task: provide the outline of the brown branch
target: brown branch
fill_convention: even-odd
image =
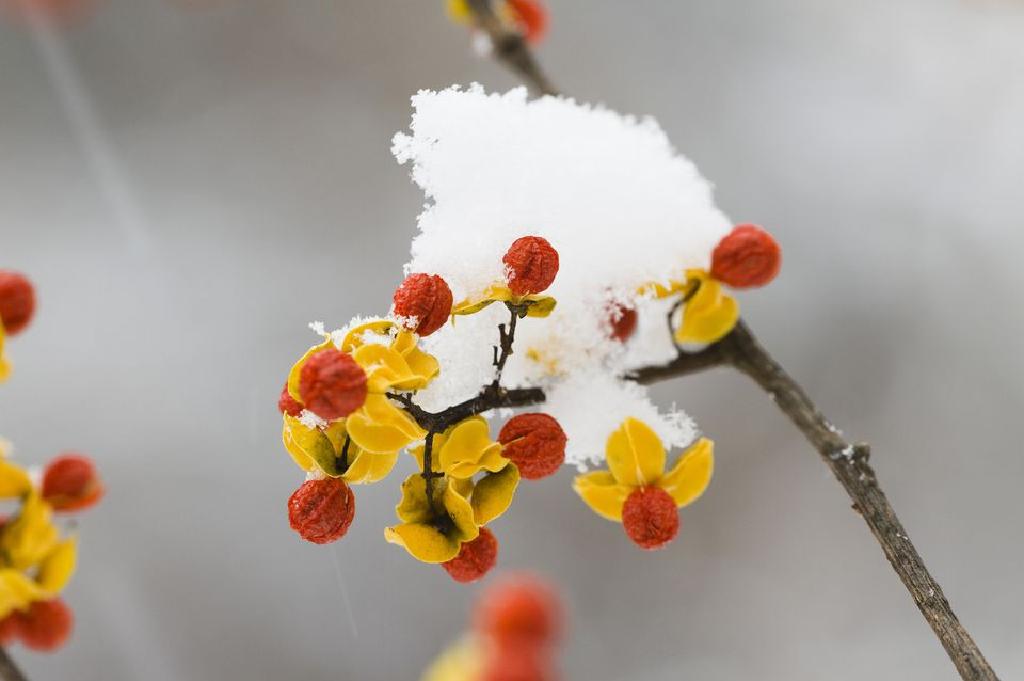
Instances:
[[[876,474],[868,463],[870,448],[865,444],[850,445],[820,412],[802,389],[757,341],[746,325],[741,320],[732,332],[720,341],[696,353],[682,352],[668,365],[640,368],[626,378],[646,384],[699,372],[713,367],[729,365],[750,377],[769,394],[815,448],[846,491],[879,543],[885,555],[936,635],[963,679],[967,681],[998,681],[995,673],[951,608],[940,587],[928,571],[878,483]],[[506,29],[495,15],[488,0],[467,0],[478,26],[489,34],[495,46],[495,56],[541,93],[559,94],[544,76],[521,36]],[[431,417],[446,421],[449,412],[454,416],[469,415],[501,406],[525,406],[543,401],[544,395],[538,390],[532,395],[527,391],[515,391],[517,399],[511,399],[507,392],[502,400],[483,391],[478,397]]]
[[[10,656],[5,648],[0,647],[0,678],[4,681],[27,681],[27,677],[21,671]]]
[[[489,36],[495,58],[515,73],[539,94],[558,94],[557,90],[548,79],[535,59],[522,34],[510,28],[497,16],[489,0],[467,0],[466,4],[472,12],[474,24]]]

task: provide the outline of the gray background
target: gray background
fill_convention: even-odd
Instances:
[[[48,37],[6,17],[0,27],[0,263],[32,273],[42,300],[36,324],[10,345],[17,374],[0,392],[0,433],[16,442],[21,459],[39,461],[64,448],[81,448],[99,460],[110,489],[104,504],[83,521],[81,567],[67,595],[79,618],[74,640],[56,656],[14,652],[36,680],[412,679],[460,628],[474,593],[383,542],[401,477],[359,491],[357,521],[346,539],[328,548],[304,544],[288,529],[283,502],[302,478],[280,446],[275,399],[287,368],[312,339],[304,324],[387,309],[423,199],[388,153],[390,136],[409,122],[408,97],[418,89],[478,80],[495,89],[514,84],[496,65],[473,57],[464,31],[447,23],[437,1],[105,0],[90,19]],[[754,328],[850,437],[874,442],[876,468],[912,535],[957,610],[1004,679],[1024,677],[1020,423],[1024,400],[1021,185],[1024,168],[1024,6],[1014,0],[624,2],[620,0],[551,0],[556,21],[541,55],[557,83],[580,98],[655,117],[717,187],[718,202],[732,218],[768,224],[786,248],[785,272],[773,287],[741,298]],[[568,489],[572,471],[524,489],[511,513],[497,523],[503,566],[535,568],[563,585],[573,619],[564,665],[567,679],[954,679],[953,669],[835,481],[769,401],[739,377],[718,372],[657,388],[660,399],[678,399],[718,443],[718,471],[707,497],[684,513],[680,539],[654,556],[634,550],[616,525],[595,518]]]

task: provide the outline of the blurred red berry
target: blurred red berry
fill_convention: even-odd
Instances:
[[[506,0],[508,6],[514,17],[515,22],[523,33],[526,40],[532,44],[538,43],[545,37],[549,22],[549,15],[545,6],[537,0]]]
[[[503,647],[516,645],[549,646],[559,638],[561,629],[561,611],[557,596],[551,588],[534,577],[518,575],[506,577],[487,588],[481,596],[475,615],[475,627],[478,632]]]
[[[521,643],[513,643],[508,645],[494,646],[487,650],[479,676],[477,681],[555,681],[556,677],[552,656],[548,647]]]
[[[636,309],[619,303],[614,303],[611,307],[608,318],[609,336],[618,342],[623,343],[634,334],[637,325],[638,317]]]
[[[367,376],[365,372],[350,355],[333,348],[314,353],[301,368],[299,391],[303,404],[311,411],[326,420],[333,420],[347,416],[364,404],[367,394]]]
[[[61,599],[33,602],[26,612],[17,612],[17,632],[26,647],[39,651],[51,651],[61,646],[69,637],[73,627],[73,613]]]
[[[20,632],[19,620],[17,612],[12,612],[0,621],[0,646],[8,646],[19,636]]]
[[[555,473],[564,462],[567,437],[557,420],[547,414],[539,413],[528,413],[515,416],[506,423],[499,433],[498,440],[503,446],[502,455],[515,463],[522,477],[531,480],[541,479]]]
[[[781,248],[772,236],[760,227],[751,223],[737,226],[718,243],[712,256],[711,276],[730,287],[740,289],[764,286],[775,278],[781,267]]]
[[[0,270],[0,317],[5,333],[12,336],[18,334],[28,326],[34,314],[35,308],[35,300],[34,287],[28,279],[20,273],[8,270]]]
[[[675,500],[664,490],[657,487],[642,487],[633,491],[627,498],[623,507],[622,518],[623,526],[628,537],[643,549],[651,550],[663,547],[677,535],[680,523]]]
[[[287,382],[286,382],[279,397],[278,404],[278,408],[281,413],[289,416],[296,417],[300,415],[303,409],[303,405],[292,397],[288,390]]]
[[[330,478],[306,480],[289,498],[288,509],[290,526],[305,540],[313,543],[322,544],[333,542],[345,535],[354,518],[355,506],[354,494],[342,479]]]
[[[513,293],[520,296],[539,293],[545,290],[553,283],[559,268],[559,254],[546,239],[536,236],[525,236],[514,241],[502,259],[508,270],[508,284]]]
[[[66,23],[85,18],[96,4],[95,0],[0,0],[0,8],[5,12],[26,20],[32,15],[42,16],[51,21]]]
[[[441,276],[417,273],[408,276],[396,290],[393,297],[395,314],[401,317],[408,318],[416,325],[410,327],[421,336],[427,336],[444,326],[451,313],[453,302],[453,298],[450,288]]]
[[[42,481],[42,495],[45,501],[58,511],[68,512],[81,510],[95,505],[103,495],[104,489],[92,459],[77,453],[65,453],[51,460],[44,469]]]
[[[471,541],[462,544],[459,554],[454,558],[442,564],[444,568],[455,582],[469,583],[480,579],[496,565],[499,544],[493,533],[487,527],[482,527],[477,538]]]

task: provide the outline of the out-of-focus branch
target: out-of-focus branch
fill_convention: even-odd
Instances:
[[[545,75],[522,34],[508,27],[496,14],[490,0],[466,0],[466,4],[472,12],[474,25],[489,37],[495,58],[511,70],[539,94],[557,95],[558,91]]]
[[[27,681],[27,677],[21,671],[7,652],[5,648],[0,647],[0,678],[4,681]]]

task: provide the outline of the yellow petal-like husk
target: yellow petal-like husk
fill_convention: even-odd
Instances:
[[[501,456],[502,446],[491,439],[488,424],[482,416],[474,416],[461,422],[450,430],[443,444],[434,443],[436,455],[440,470],[455,478],[468,478],[483,470],[497,472],[506,466],[508,460]]]
[[[420,681],[479,681],[485,658],[485,649],[478,638],[473,636],[466,636],[447,648],[428,668],[422,677]]]
[[[398,459],[398,452],[387,454],[374,454],[360,450],[353,445],[351,449],[360,452],[351,459],[351,463],[347,471],[339,477],[351,484],[368,484],[376,482],[386,477],[392,470]]]
[[[5,526],[0,538],[0,551],[6,558],[6,564],[18,569],[26,569],[37,564],[52,550],[58,539],[58,530],[52,522],[52,509],[34,490],[26,498],[17,516]]]
[[[550,296],[530,295],[519,300],[518,302],[528,305],[526,315],[533,318],[544,318],[548,316],[553,312],[557,305],[556,299]]]
[[[327,437],[318,428],[309,428],[294,417],[283,415],[282,442],[295,463],[306,472],[317,468],[316,455],[322,456],[328,453],[333,457],[333,449]]]
[[[51,594],[55,595],[64,589],[74,572],[77,561],[77,544],[74,538],[70,537],[58,543],[50,553],[43,560],[40,565],[36,580],[41,588]]]
[[[362,407],[348,417],[346,423],[349,435],[359,447],[375,454],[388,454],[396,452],[412,443],[425,437],[426,433],[408,414],[390,402],[386,395],[370,394]]]
[[[4,459],[0,458],[0,499],[19,498],[28,493],[32,488],[32,483],[28,474],[25,470],[13,463]]]
[[[606,446],[606,455],[609,469],[619,483],[632,487],[642,486],[652,483],[662,475],[666,460],[666,452],[659,438],[649,426],[637,419],[628,417],[620,427],[609,436]]]
[[[433,515],[426,496],[426,486],[425,479],[419,474],[415,473],[409,475],[403,482],[401,486],[402,497],[396,508],[396,515],[404,524],[427,523],[432,519]],[[438,493],[435,489],[435,500]]]
[[[739,318],[739,306],[735,299],[723,292],[721,284],[702,271],[691,270],[688,274],[692,276],[694,281],[699,281],[699,287],[696,292],[683,306],[682,319],[674,335],[678,344],[703,344],[717,342],[734,328]]]
[[[473,510],[476,524],[482,526],[492,521],[504,513],[511,505],[520,477],[518,469],[511,461],[499,472],[484,475],[476,484],[470,497],[470,503]]]
[[[451,539],[432,526],[420,524],[403,524],[385,529],[385,538],[388,542],[400,545],[415,558],[426,563],[442,563],[452,559],[458,554],[461,548],[461,542]]]
[[[348,331],[345,336],[339,349],[344,352],[351,352],[366,343],[365,336],[367,332],[372,332],[379,335],[389,335],[392,328],[395,325],[393,321],[385,319],[376,319],[357,326]]]
[[[712,477],[714,468],[713,441],[702,438],[683,453],[673,467],[656,484],[670,494],[680,509],[696,500],[707,488]]]
[[[621,522],[623,506],[632,489],[619,483],[609,471],[596,471],[577,476],[574,481],[573,488],[590,508],[599,515],[611,521]]]
[[[0,620],[16,610],[24,610],[31,602],[48,599],[49,595],[33,580],[29,578],[23,573],[17,570],[3,567],[0,571]]]

